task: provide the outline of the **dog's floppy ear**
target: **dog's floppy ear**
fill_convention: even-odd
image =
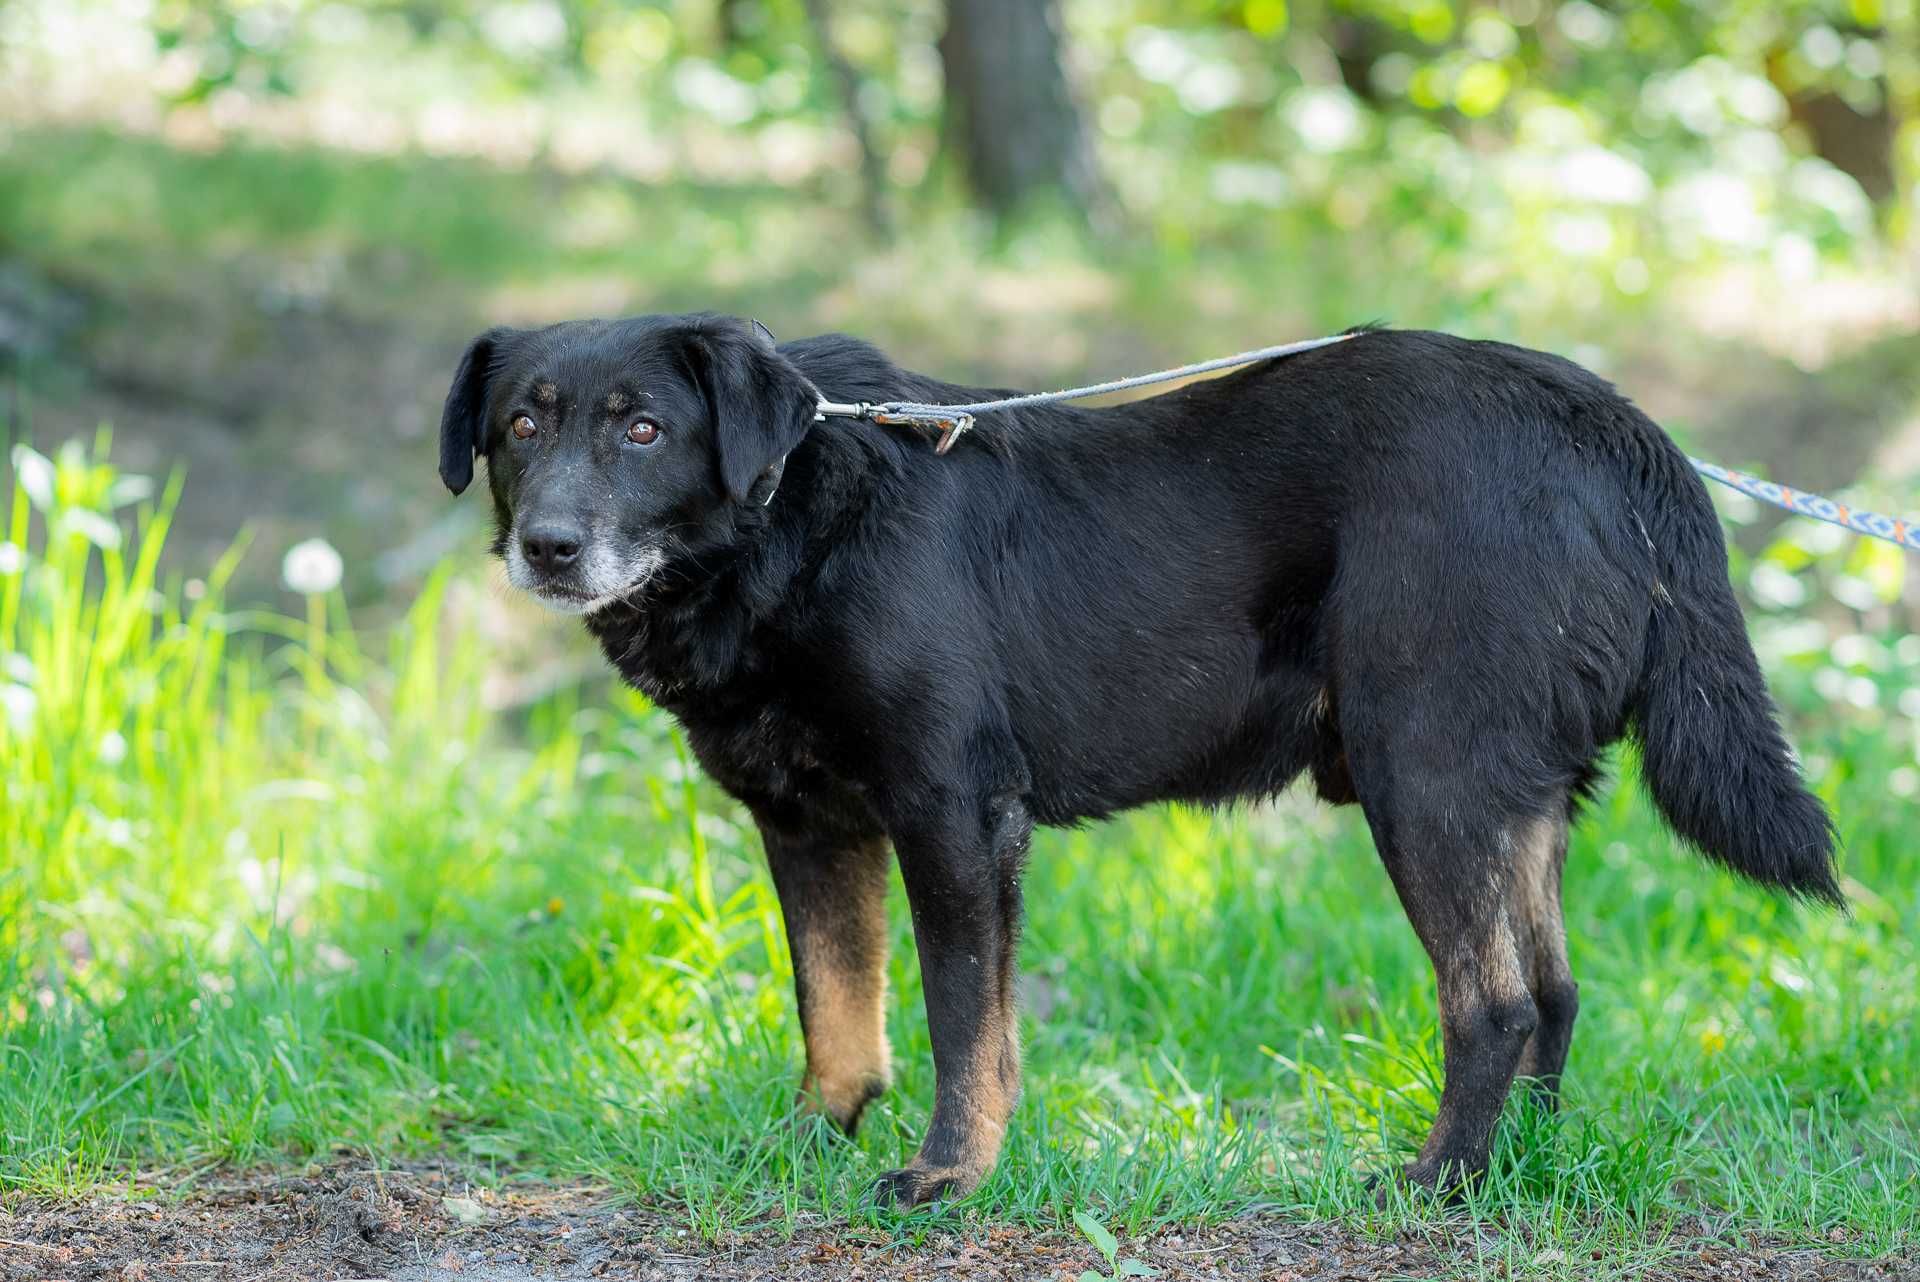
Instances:
[[[734,502],[745,502],[762,473],[782,462],[812,427],[819,400],[818,391],[792,363],[775,349],[771,333],[756,322],[750,324],[726,318],[698,321],[688,333],[688,359],[710,406],[714,422],[717,468],[723,489]]]
[[[474,457],[484,451],[485,417],[488,381],[503,347],[518,331],[498,326],[479,335],[468,346],[459,363],[443,408],[440,439],[440,477],[452,493],[458,496],[472,481]]]

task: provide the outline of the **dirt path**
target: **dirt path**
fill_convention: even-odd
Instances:
[[[0,1282],[100,1279],[130,1282],[386,1278],[390,1282],[528,1282],[567,1279],[640,1279],[649,1282],[732,1282],[736,1279],[915,1279],[932,1282],[966,1279],[1074,1279],[1102,1262],[1078,1237],[1011,1228],[973,1227],[966,1236],[939,1235],[920,1247],[893,1241],[882,1231],[820,1224],[787,1236],[770,1230],[703,1244],[665,1216],[611,1202],[602,1191],[574,1185],[501,1193],[479,1190],[436,1168],[384,1171],[340,1166],[304,1175],[261,1174],[203,1183],[187,1196],[27,1203],[0,1217]],[[1494,1262],[1504,1255],[1483,1229],[1461,1228],[1460,1239],[1368,1240],[1336,1226],[1253,1217],[1210,1228],[1165,1229],[1123,1245],[1122,1254],[1146,1261],[1161,1279],[1264,1279],[1273,1282],[1418,1278],[1457,1273],[1501,1276],[1587,1276],[1580,1263],[1542,1256],[1520,1271]],[[1703,1282],[1912,1282],[1920,1277],[1920,1258],[1886,1261],[1837,1260],[1802,1251],[1739,1252],[1705,1241],[1673,1246],[1660,1262],[1632,1268],[1633,1276]]]

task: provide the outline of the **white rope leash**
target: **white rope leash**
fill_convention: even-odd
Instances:
[[[935,452],[944,455],[956,439],[973,425],[976,414],[1075,400],[1141,387],[1337,344],[1359,336],[1354,332],[1272,346],[1150,373],[1073,388],[963,404],[943,405],[907,401],[841,403],[821,400],[816,412],[816,421],[829,417],[847,417],[888,425],[932,427],[941,433]]]

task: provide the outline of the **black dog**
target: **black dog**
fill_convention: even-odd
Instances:
[[[994,1164],[1021,1080],[1013,994],[1021,873],[1033,824],[1068,825],[1164,798],[1209,804],[1274,795],[1305,771],[1328,802],[1357,802],[1437,977],[1447,1075],[1437,1117],[1409,1178],[1446,1186],[1485,1169],[1493,1126],[1516,1072],[1555,1092],[1577,1007],[1558,901],[1569,817],[1608,743],[1633,734],[1653,798],[1676,831],[1735,872],[1796,894],[1836,902],[1829,818],[1799,780],[1730,590],[1722,535],[1702,483],[1662,431],[1607,384],[1566,361],[1511,346],[1384,330],[1115,409],[1052,407],[990,415],[945,458],[913,433],[814,416],[818,400],[968,402],[984,394],[901,370],[871,346],[836,335],[777,345],[759,326],[717,316],[665,316],[486,332],[465,352],[444,409],[440,475],[459,494],[484,455],[510,580],[551,606],[581,615],[620,672],[680,720],[701,763],[758,821],[785,915],[808,1051],[803,1100],[849,1130],[886,1082],[884,892],[890,846],[900,862],[920,955],[938,1082],[931,1126],[913,1163],[882,1178],[879,1193],[909,1204],[972,1188]]]

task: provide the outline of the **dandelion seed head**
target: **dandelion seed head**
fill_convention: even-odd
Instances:
[[[283,582],[290,591],[308,596],[329,593],[339,586],[343,575],[344,565],[341,554],[323,538],[312,538],[293,545],[285,554],[282,567]]]

